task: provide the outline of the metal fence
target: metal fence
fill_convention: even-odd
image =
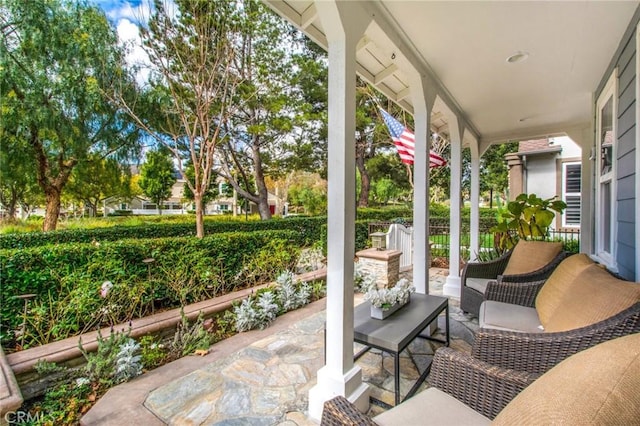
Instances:
[[[430,218],[429,225],[429,237],[431,244],[431,253],[432,257],[449,257],[450,235],[450,224],[449,219],[437,218]],[[579,251],[580,235],[580,229],[562,229],[560,230],[552,229],[548,239],[552,241],[562,241],[566,250],[577,253]],[[479,242],[481,252],[494,249],[495,234],[489,230],[496,224],[495,219],[480,219],[479,224]],[[462,258],[467,259],[471,257],[470,248],[470,224],[462,222],[461,225],[461,236],[460,240]],[[378,221],[369,223],[369,234],[376,232],[388,232],[390,224],[400,223],[407,227],[412,227],[412,221]]]

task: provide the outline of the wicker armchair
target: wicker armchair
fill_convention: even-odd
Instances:
[[[540,375],[499,368],[474,358],[465,353],[458,352],[450,348],[442,348],[436,351],[428,381],[430,385],[445,392],[484,416],[492,419],[519,393]],[[344,397],[338,396],[325,403],[321,421],[322,426],[359,426],[376,425],[376,421],[361,413]]]
[[[501,278],[503,281],[513,283],[525,283],[535,281],[542,281],[549,277],[562,260],[563,260],[572,253],[564,251],[560,252],[552,261],[543,267],[534,271],[522,274],[512,275],[502,275],[507,267],[513,251],[509,251],[498,258],[487,262],[475,262],[467,263],[463,270],[461,278],[461,289],[460,308],[465,312],[478,316],[481,303],[485,300],[486,289],[484,293],[478,288],[473,288],[471,283],[472,279],[483,279],[489,282]]]
[[[571,330],[558,332],[531,333],[484,328],[477,329],[472,349],[472,356],[478,359],[501,367],[538,374],[542,374],[566,358],[578,352],[614,338],[640,332],[640,301],[614,316],[587,326]],[[503,277],[488,284],[485,296],[486,300],[514,304],[529,307],[534,307],[536,296],[545,282],[544,280],[523,283],[506,281],[507,277]]]
[[[640,395],[637,390],[640,385],[640,332],[608,341],[573,355],[544,374],[538,375],[501,368],[473,358],[468,354],[456,352],[446,347],[436,351],[429,382],[433,386],[372,419],[362,414],[342,396],[325,402],[321,425],[370,425],[391,426],[409,424],[455,425],[459,424],[494,425],[603,424],[637,424],[640,417]]]

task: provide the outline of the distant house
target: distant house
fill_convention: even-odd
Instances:
[[[110,197],[104,200],[103,205],[104,217],[112,214],[116,214],[120,211],[135,215],[155,215],[159,214],[157,205],[144,195],[140,195],[129,199],[124,199],[120,197]],[[195,210],[194,202],[184,199],[184,189],[187,182],[179,176],[172,188],[171,196],[162,203],[162,214],[187,214]],[[208,203],[205,207],[205,215],[233,214],[233,209],[235,204],[237,214],[245,214],[245,205],[244,200],[240,198],[235,202],[233,197],[221,197]],[[270,193],[268,197],[270,209],[272,214],[279,212],[278,207],[282,202],[279,198]],[[248,214],[253,214],[258,212],[257,207],[254,203],[249,203],[248,210]],[[219,183],[220,186],[225,183]],[[221,188],[219,192],[223,192]]]
[[[511,200],[521,193],[535,194],[544,199],[557,196],[568,204],[563,215],[556,216],[555,229],[572,228],[579,228],[581,219],[581,186],[582,168],[581,163],[582,149],[567,136],[552,138],[520,141],[518,152],[507,154],[505,158],[509,167],[509,190]]]

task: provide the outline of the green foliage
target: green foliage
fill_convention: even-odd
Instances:
[[[0,277],[3,287],[0,313],[3,344],[7,344],[14,338],[13,333],[21,327],[24,306],[23,301],[12,296],[34,292],[37,296],[30,301],[25,341],[27,347],[71,336],[96,327],[117,324],[151,313],[153,300],[161,300],[162,306],[175,307],[217,296],[255,283],[273,280],[279,271],[292,267],[301,246],[300,235],[294,231],[265,231],[246,233],[221,233],[200,239],[190,238],[169,238],[142,240],[125,240],[95,244],[65,244],[18,250],[0,250]],[[100,297],[100,287],[106,280],[113,284],[106,297]],[[150,265],[151,277],[149,281],[149,267],[141,261],[151,256],[155,261]]]
[[[61,197],[74,169],[90,160],[90,153],[122,157],[136,155],[138,135],[123,111],[114,106],[108,99],[114,87],[131,87],[133,83],[126,71],[125,55],[118,42],[117,34],[99,9],[84,2],[71,2],[59,0],[28,2],[17,0],[3,1],[0,50],[0,90],[2,106],[2,140],[11,143],[11,150],[25,148],[19,159],[23,166],[14,170],[19,173],[30,169],[34,173],[42,194],[46,195],[47,211],[43,226],[45,230],[54,230],[57,223]]]
[[[39,359],[34,366],[35,371],[41,376],[44,376],[57,373],[65,370],[65,368],[57,365],[55,362],[49,362],[43,359]]]
[[[566,203],[553,197],[548,199],[542,199],[533,194],[520,194],[516,199],[507,204],[507,211],[501,212],[499,223],[490,230],[499,234],[499,240],[498,247],[503,250],[513,248],[518,239],[529,240],[547,240],[549,228],[552,223],[555,216],[554,212],[561,213],[566,207]]]
[[[111,241],[118,241],[126,239],[148,239],[195,236],[195,230],[193,226],[194,217],[174,215],[162,217],[162,223],[158,223],[152,218],[145,218],[136,217],[123,219],[131,222],[131,225],[125,225],[113,218],[116,224],[106,227],[83,228],[53,231],[48,233],[38,232],[25,232],[0,235],[0,249],[13,249],[35,247],[53,244],[57,245],[65,243],[86,243],[97,242],[101,244]],[[235,219],[231,217],[206,218],[205,225],[206,235],[234,232],[251,232],[277,230],[291,230],[297,233],[296,242],[305,246],[309,246],[320,240],[320,228],[326,224],[326,217],[294,217],[283,219],[275,218],[268,221],[251,220],[247,222],[243,217]],[[110,224],[109,218],[102,221]]]
[[[143,366],[147,369],[152,369],[163,364],[168,355],[164,345],[161,342],[159,338],[151,335],[145,335],[140,340],[141,358]]]
[[[204,317],[201,311],[195,322],[191,324],[181,308],[181,320],[178,324],[174,337],[167,349],[167,354],[168,360],[174,360],[190,354],[198,350],[208,350],[211,343],[211,335],[204,329]]]
[[[263,329],[271,323],[276,317],[279,314],[302,307],[310,302],[312,293],[312,288],[308,283],[304,282],[296,284],[294,281],[294,274],[289,271],[284,271],[276,279],[277,286],[273,289],[267,289],[245,299],[241,303],[236,305],[233,310],[235,327],[238,332],[248,331],[255,328]]]
[[[146,162],[142,165],[140,179],[138,183],[144,194],[152,200],[157,206],[161,213],[162,203],[171,196],[172,187],[176,180],[173,171],[173,164],[168,150],[164,149],[159,149],[155,151],[151,151],[146,154]]]
[[[86,382],[70,382],[55,387],[47,391],[42,402],[35,405],[31,411],[33,413],[33,417],[38,419],[33,424],[40,425],[70,425],[79,424],[82,416],[90,407],[95,396],[94,392],[90,383]]]
[[[98,345],[96,352],[89,352],[84,349],[81,339],[79,342],[79,347],[87,362],[85,369],[88,379],[93,383],[97,383],[108,388],[115,384],[121,383],[140,373],[139,370],[134,369],[123,368],[121,364],[136,364],[140,360],[130,359],[126,360],[132,353],[137,352],[135,348],[123,352],[123,348],[128,348],[137,345],[129,336],[129,332],[120,332],[116,331],[111,333],[106,340],[99,332],[97,337]],[[139,373],[132,375],[128,374],[136,371]],[[127,372],[123,375],[123,369]]]

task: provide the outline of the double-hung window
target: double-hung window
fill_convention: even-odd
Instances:
[[[596,199],[595,243],[596,255],[609,267],[615,270],[615,232],[616,222],[615,218],[616,194],[616,152],[617,82],[616,71],[614,71],[599,97],[597,102],[596,119]]]

